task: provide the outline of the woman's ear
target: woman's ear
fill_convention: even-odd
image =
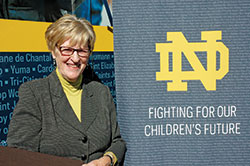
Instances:
[[[56,59],[56,56],[55,51],[53,51],[51,52],[53,59]]]

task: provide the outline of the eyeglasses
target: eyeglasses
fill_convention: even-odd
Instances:
[[[59,48],[58,48],[62,56],[69,56],[74,55],[72,54],[76,51],[78,56],[81,57],[88,57],[90,52],[90,50],[80,49],[76,49],[69,47],[60,46]]]

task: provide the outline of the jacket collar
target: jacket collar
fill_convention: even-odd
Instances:
[[[94,88],[91,88],[91,80],[83,76],[82,85],[83,92],[82,93],[81,105],[82,117],[81,121],[80,123],[72,108],[64,92],[58,77],[55,71],[54,71],[48,76],[50,88],[50,91],[52,95],[53,108],[54,110],[61,118],[63,120],[77,130],[86,135],[86,132],[89,127],[97,115],[98,109],[92,109],[93,107],[91,103],[92,99],[94,96]]]
[[[48,77],[50,85],[50,91],[53,95],[58,97],[62,97],[66,96],[64,92],[60,81],[57,75],[55,69]],[[85,77],[85,75],[83,75],[82,85],[82,89],[85,90],[85,94],[86,92],[88,97],[89,97],[93,95],[93,91],[91,89],[90,90],[88,85],[91,81],[91,79]]]

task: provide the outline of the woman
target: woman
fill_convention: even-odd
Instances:
[[[91,80],[84,72],[88,64],[89,57],[93,51],[95,39],[95,34],[92,26],[87,20],[79,19],[72,15],[65,15],[49,26],[45,34],[48,47],[57,65],[56,69],[46,78],[28,82],[21,85],[19,91],[19,100],[10,123],[7,140],[8,146],[21,148],[29,150],[60,156],[81,159],[87,166],[94,165],[121,165],[123,160],[126,149],[125,143],[121,137],[118,125],[116,119],[116,113],[114,103],[108,87],[96,81]]]

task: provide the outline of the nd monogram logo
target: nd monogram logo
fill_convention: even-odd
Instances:
[[[172,81],[167,83],[167,91],[187,91],[187,82],[184,82],[184,80],[200,80],[204,86],[207,91],[216,91],[216,81],[221,79],[228,73],[229,69],[229,50],[222,42],[216,41],[222,39],[222,31],[202,31],[201,34],[201,40],[205,40],[202,42],[197,42],[189,43],[184,36],[182,32],[167,32],[167,40],[171,41],[171,43],[156,43],[156,52],[160,52],[160,72],[156,72],[156,80],[159,81]],[[182,71],[182,53],[184,54],[194,71]],[[206,70],[202,65],[195,52],[206,52],[207,60],[206,65],[207,63]],[[216,56],[218,52],[220,56],[220,65],[218,71],[216,68]],[[172,55],[172,71],[170,71],[169,66],[169,58],[170,52]]]

